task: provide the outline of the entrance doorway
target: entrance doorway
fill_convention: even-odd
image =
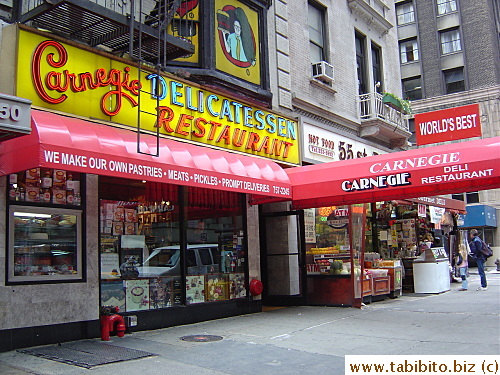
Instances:
[[[264,288],[263,295],[263,304],[273,306],[304,305],[306,293],[305,260],[305,238],[304,211],[293,211],[276,213],[262,214],[260,219],[261,247],[261,265]]]

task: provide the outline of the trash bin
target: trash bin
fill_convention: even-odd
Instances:
[[[438,247],[434,248],[426,249],[423,253],[413,261],[413,269],[414,287],[415,293],[439,293],[450,290],[450,270],[448,257],[443,247]]]

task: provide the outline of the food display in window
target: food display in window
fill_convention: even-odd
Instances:
[[[34,207],[10,206],[10,232],[9,281],[35,281],[81,277],[81,261],[80,224],[81,212],[74,210]]]
[[[64,170],[39,168],[35,168],[9,175],[9,201],[37,203],[78,206],[81,205],[80,178],[80,173],[71,173]]]

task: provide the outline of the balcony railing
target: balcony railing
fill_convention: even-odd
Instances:
[[[409,132],[409,125],[408,120],[402,110],[398,110],[383,103],[383,95],[376,92],[374,93],[368,93],[359,95],[358,99],[359,101],[360,115],[361,121],[379,120],[397,128],[403,131]]]

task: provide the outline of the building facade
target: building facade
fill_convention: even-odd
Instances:
[[[115,305],[127,318],[128,329],[150,329],[260,311],[260,291],[253,285],[261,279],[258,200],[264,197],[290,198],[289,182],[282,167],[300,165],[299,124],[289,111],[275,112],[272,107],[266,28],[268,1],[224,2],[163,1],[105,2],[77,1],[48,3],[2,2],[1,44],[2,80],[1,93],[18,97],[31,103],[31,134],[2,142],[1,210],[7,217],[1,228],[1,350],[99,336],[99,317]],[[271,177],[278,185],[264,183]]]
[[[270,81],[273,88],[273,106],[289,110],[301,120],[302,165],[314,164],[365,157],[405,149],[410,135],[407,119],[403,110],[394,108],[384,103],[384,93],[389,92],[401,97],[399,81],[397,40],[394,3],[390,1],[277,1],[272,3],[268,16],[270,59]],[[315,210],[295,210],[288,202],[261,206],[261,259],[265,301],[269,303],[305,303],[313,301],[310,293],[315,287],[307,282],[305,249],[318,245],[314,233]],[[352,304],[350,296],[340,303]],[[303,232],[305,222],[312,231]],[[347,284],[339,288],[344,291],[350,290]]]
[[[0,232],[1,350],[98,336],[101,307],[119,305],[132,329],[151,329],[258,311],[263,304],[253,282],[263,280],[265,301],[307,303],[305,272],[305,222],[311,223],[311,212],[293,209],[285,168],[358,158],[407,149],[411,134],[407,111],[389,99],[402,96],[395,2],[376,0],[319,1],[174,1],[100,2],[89,0],[50,3],[48,10],[30,2],[2,3],[1,74],[0,92],[32,100],[32,133],[28,142],[2,144],[2,154],[11,167],[2,171],[1,210],[8,218]],[[64,233],[64,254],[54,247],[59,232]],[[320,247],[313,236],[308,236],[309,247]],[[349,217],[349,211],[340,207],[338,213]],[[344,247],[349,247],[349,236],[343,235]],[[16,152],[34,157],[15,158]],[[77,145],[68,150],[65,141]]]
[[[396,1],[397,27],[400,55],[402,86],[404,97],[411,100],[413,113],[417,114],[478,104],[480,112],[481,138],[496,137],[500,133],[500,40],[499,36],[500,10],[498,1],[490,0],[469,1],[453,0],[424,0],[422,1]],[[478,226],[484,231],[485,240],[497,246],[500,239],[498,230],[495,222],[499,212],[499,190],[485,190],[454,195],[453,198],[464,200],[469,205],[485,205],[493,208],[496,213],[487,226],[479,221],[475,224],[468,219],[467,223],[468,228]],[[417,139],[412,137],[411,142],[418,144]],[[412,126],[413,133],[419,130]]]

